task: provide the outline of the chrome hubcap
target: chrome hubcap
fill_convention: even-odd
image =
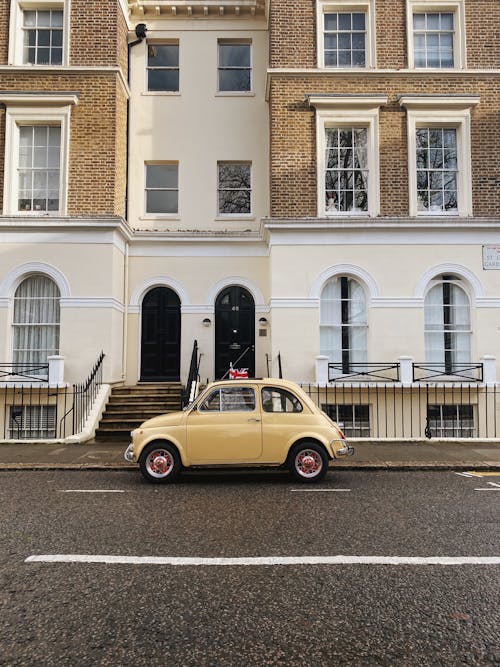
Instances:
[[[173,459],[170,453],[164,450],[155,450],[149,454],[146,464],[147,469],[150,474],[155,477],[163,477],[167,475],[171,472],[173,465]]]
[[[315,450],[302,450],[297,455],[295,461],[295,466],[298,473],[304,477],[314,477],[321,471],[323,464],[321,456]]]

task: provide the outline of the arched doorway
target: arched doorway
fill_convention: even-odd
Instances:
[[[238,368],[248,368],[248,377],[254,377],[255,373],[255,305],[253,297],[247,289],[237,286],[226,287],[218,296],[215,305],[215,379],[223,378],[228,371],[231,363]]]
[[[164,287],[156,287],[147,292],[142,302],[141,325],[141,370],[140,377],[141,381],[178,381],[180,377],[180,349],[181,319],[180,300],[177,294],[171,289]]]

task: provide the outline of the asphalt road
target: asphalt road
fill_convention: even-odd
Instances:
[[[475,560],[499,556],[499,476],[466,477],[450,472],[368,472],[345,470],[331,473],[321,485],[304,487],[277,472],[245,474],[189,473],[173,486],[149,486],[136,472],[0,472],[0,665],[214,665],[283,665],[312,666],[363,665],[412,666],[500,665],[499,618],[500,565]],[[196,560],[197,564],[100,563],[24,562],[30,556],[190,557],[195,559],[264,557],[264,564],[218,564]],[[466,564],[413,564],[406,557],[470,557]],[[381,557],[382,562],[337,562],[327,562],[331,556]],[[276,564],[281,557],[311,557],[300,564]]]

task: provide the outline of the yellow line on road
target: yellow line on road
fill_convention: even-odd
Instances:
[[[489,472],[485,471],[484,472],[478,471],[468,471],[470,472],[467,474],[473,475],[479,477],[485,477],[490,476],[494,477],[495,476],[500,476],[500,471]]]

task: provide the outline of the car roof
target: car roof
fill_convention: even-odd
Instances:
[[[268,385],[281,386],[285,388],[291,388],[295,389],[300,388],[298,384],[292,381],[279,378],[240,378],[236,379],[230,379],[213,381],[206,386],[209,387],[213,387],[231,385],[235,385],[239,383],[255,384],[260,385]]]

